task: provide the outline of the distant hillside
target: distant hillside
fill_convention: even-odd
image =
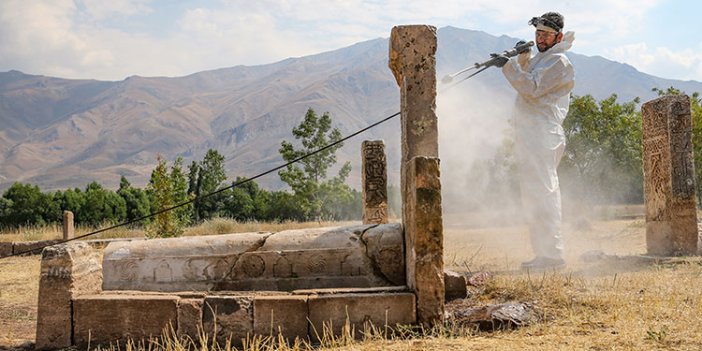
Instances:
[[[7,188],[14,180],[39,184],[44,190],[79,186],[95,180],[112,187],[117,186],[121,174],[138,186],[145,185],[158,153],[171,160],[178,156],[199,160],[208,148],[215,148],[225,155],[230,180],[239,175],[250,176],[279,164],[282,160],[277,151],[283,139],[292,140],[291,129],[301,121],[306,110],[311,107],[320,113],[329,111],[344,135],[399,110],[399,91],[387,65],[388,39],[374,39],[334,51],[257,66],[236,66],[174,78],[134,76],[118,82],[75,80],[29,75],[15,71],[0,73],[0,189]],[[702,83],[669,80],[644,74],[625,64],[571,53],[577,76],[575,95],[590,94],[600,99],[616,92],[624,102],[638,96],[645,100],[654,97],[651,88],[674,86],[689,92],[702,90]],[[511,47],[518,40],[504,36],[496,37],[483,32],[447,27],[439,30],[439,48],[437,54],[437,73],[439,77],[486,58],[487,54]],[[365,139],[384,139],[388,147],[390,174],[398,173],[399,123],[394,120],[349,142],[340,152],[339,161],[350,160],[357,171],[360,160],[360,142]],[[506,106],[504,97],[513,93],[499,71],[491,68],[460,89],[466,92],[479,86],[489,99],[494,95],[495,102]],[[280,187],[279,177],[273,175],[259,181],[265,186]],[[351,184],[358,187],[360,175],[353,171]]]

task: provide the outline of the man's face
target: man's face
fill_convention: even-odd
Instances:
[[[559,42],[559,38],[561,37],[560,33],[557,33],[540,30],[536,30],[535,36],[537,47],[540,52],[545,52]]]

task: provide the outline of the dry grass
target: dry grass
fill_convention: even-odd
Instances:
[[[13,346],[34,340],[36,321],[40,260],[38,256],[30,256],[26,257],[17,257],[5,259],[0,259],[0,345]]]
[[[225,218],[216,218],[206,221],[196,226],[186,228],[183,236],[195,236],[264,231],[269,232],[276,232],[284,230],[360,224],[360,222],[349,221],[345,222],[296,222],[292,221],[274,222],[266,222],[252,221],[240,222]],[[53,224],[42,226],[30,226],[0,231],[0,242],[34,241],[58,239],[62,238],[62,225]],[[120,227],[85,238],[87,240],[96,239],[142,237],[147,233],[142,228]],[[80,226],[75,229],[75,236],[81,236],[97,230],[98,228]],[[106,224],[99,228],[109,227],[111,224]]]
[[[205,221],[198,226],[186,228],[184,236],[196,236],[218,234],[253,232],[277,232],[285,230],[339,226],[362,224],[359,222],[297,222],[292,221],[276,222],[260,222],[256,221],[238,222],[234,220],[223,218],[216,218]]]
[[[446,265],[455,270],[496,272],[495,277],[483,289],[475,290],[474,303],[489,303],[516,300],[535,303],[545,317],[543,321],[517,330],[489,333],[468,331],[449,326],[421,335],[409,332],[397,338],[385,340],[375,336],[355,341],[350,338],[329,339],[322,349],[332,348],[340,350],[663,350],[699,350],[702,346],[702,261],[696,257],[661,261],[642,259],[639,255],[645,253],[645,232],[643,220],[592,221],[590,230],[582,230],[566,225],[565,232],[567,268],[561,271],[523,272],[518,270],[519,262],[531,258],[525,227],[482,228],[468,229],[445,223]],[[39,258],[35,256],[0,261],[0,345],[16,345],[33,338]],[[308,350],[311,345],[281,346],[279,340],[256,339],[247,344],[246,350]],[[594,262],[583,262],[581,255],[591,250],[600,250],[615,257]],[[189,346],[168,339],[159,343],[169,350],[182,350]],[[235,227],[239,231],[271,230],[251,223],[252,227]]]

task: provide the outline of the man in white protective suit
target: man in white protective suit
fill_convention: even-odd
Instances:
[[[574,85],[574,70],[565,53],[572,45],[574,38],[574,32],[563,33],[564,18],[560,13],[548,12],[539,17],[535,17],[528,23],[536,27],[535,39],[538,51],[533,57],[529,50],[511,59],[499,55],[497,66],[501,67],[504,75],[517,93],[513,120],[515,131],[515,144],[523,208],[529,228],[531,243],[535,258],[522,264],[522,269],[533,269],[556,268],[564,266],[565,262],[562,257],[563,245],[561,234],[561,199],[557,169],[565,147],[565,136],[562,124],[568,112],[571,92]]]

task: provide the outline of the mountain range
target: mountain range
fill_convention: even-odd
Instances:
[[[145,186],[159,154],[170,160],[182,155],[187,166],[191,160],[199,160],[210,147],[224,155],[229,179],[251,176],[283,163],[278,151],[282,140],[294,140],[291,131],[303,118],[308,108],[330,113],[336,126],[346,135],[399,110],[399,90],[387,65],[388,38],[378,38],[333,51],[256,66],[237,66],[196,73],[181,77],[147,77],[133,76],[121,81],[76,80],[25,74],[18,71],[0,72],[0,191],[17,181],[39,185],[44,190],[82,187],[94,180],[115,189],[122,174],[137,186]],[[656,96],[650,89],[673,86],[687,92],[702,91],[702,82],[665,79],[642,73],[630,66],[601,58],[568,53],[576,71],[575,95],[589,94],[600,100],[616,92],[622,102],[638,97],[645,101]],[[489,53],[511,48],[520,39],[452,27],[438,29],[437,78],[476,62],[485,60]],[[357,171],[360,164],[360,145],[363,140],[384,139],[387,145],[389,174],[397,174],[399,167],[399,122],[397,118],[346,142],[338,156],[341,162],[350,161]],[[504,104],[504,98],[514,94],[498,70],[490,69],[458,87],[467,93],[479,86],[482,95]],[[279,188],[283,185],[275,174],[257,180],[265,187]],[[356,170],[349,181],[352,186],[359,188],[360,176]]]

